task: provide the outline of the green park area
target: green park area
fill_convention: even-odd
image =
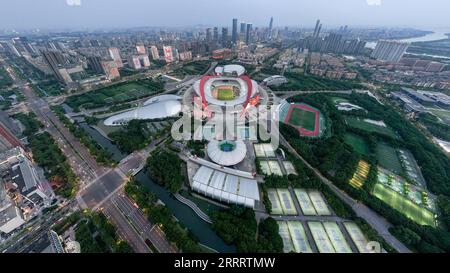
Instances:
[[[365,155],[369,155],[370,152],[368,144],[366,140],[362,136],[355,134],[351,133],[347,133],[344,135],[344,139],[345,143],[349,144],[354,150],[361,154]]]
[[[369,133],[373,133],[374,132],[394,138],[396,138],[397,137],[393,131],[388,127],[386,127],[375,124],[368,122],[363,119],[351,116],[346,116],[345,119],[346,123],[351,127],[369,132]]]
[[[376,183],[372,194],[390,206],[415,222],[421,225],[435,226],[434,215],[431,211],[416,204],[402,195],[386,187],[379,183]]]
[[[288,121],[289,124],[294,126],[303,128],[310,131],[314,131],[315,130],[316,122],[316,113],[309,111],[305,109],[298,108],[294,108],[290,117]]]
[[[147,97],[155,94],[164,91],[163,83],[149,79],[143,79],[130,82],[120,83],[88,92],[83,94],[71,96],[67,98],[66,103],[76,111],[80,111],[80,107],[87,109],[93,109],[119,103],[123,103]]]
[[[288,83],[286,83],[276,87],[270,87],[275,91],[303,90],[312,90],[310,91],[319,90],[341,90],[362,89],[362,87],[359,83],[348,81],[338,80],[310,75],[301,74],[299,73],[287,72],[283,75],[288,79]],[[280,74],[280,71],[275,71],[279,73],[271,73],[274,74]],[[264,69],[260,72],[264,73]]]
[[[393,172],[397,174],[399,174],[403,172],[402,166],[397,154],[396,150],[392,147],[384,143],[377,143],[376,152],[376,157],[380,166]]]

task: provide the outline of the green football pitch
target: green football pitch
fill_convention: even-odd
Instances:
[[[303,109],[298,108],[294,108],[288,121],[288,123],[294,126],[300,127],[310,131],[314,131],[315,130],[316,120],[316,113]]]
[[[379,183],[376,183],[373,192],[374,196],[375,196],[387,204],[415,222],[421,225],[435,226],[434,216],[432,212],[426,209],[419,206],[400,194],[386,187]]]
[[[220,100],[230,100],[234,99],[234,96],[233,89],[227,88],[219,88],[217,92],[218,92],[217,97]]]

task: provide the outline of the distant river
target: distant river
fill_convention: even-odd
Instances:
[[[450,38],[445,34],[450,32],[449,28],[445,30],[433,30],[434,32],[423,36],[404,39],[393,39],[396,41],[407,42],[411,43],[418,42],[425,42],[441,40]],[[440,56],[424,54],[420,54],[410,53],[408,51],[409,54],[414,55],[434,57],[441,58],[449,59],[449,57],[445,56]],[[374,49],[377,43],[378,42],[368,42],[365,47],[369,48]]]
[[[412,43],[417,42],[424,42],[440,40],[449,38],[448,37],[445,33],[450,33],[450,30],[442,31],[444,30],[437,31],[436,29],[436,31],[423,36],[410,38],[404,39],[394,39],[395,41],[399,41]],[[369,48],[374,49],[377,43],[378,42],[368,42],[365,47]]]

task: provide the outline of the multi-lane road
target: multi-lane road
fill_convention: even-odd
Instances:
[[[47,101],[38,97],[25,81],[19,78],[12,69],[7,69],[15,83],[23,92],[28,106],[45,126],[45,130],[49,132],[56,141],[59,147],[68,159],[68,163],[82,182],[81,187],[76,199],[72,200],[65,206],[29,226],[30,230],[12,239],[8,247],[2,251],[9,252],[29,252],[46,242],[46,234],[54,222],[66,217],[70,211],[79,207],[94,210],[106,208],[104,212],[117,227],[119,235],[130,243],[136,252],[151,252],[150,248],[146,245],[145,240],[149,240],[154,247],[160,252],[177,252],[167,241],[164,234],[159,227],[150,224],[141,211],[137,208],[130,210],[133,203],[129,199],[117,194],[122,193],[121,189],[128,179],[127,175],[134,174],[142,168],[150,152],[159,145],[167,136],[152,142],[146,149],[134,152],[120,162],[117,167],[112,169],[100,166],[90,154],[86,147],[82,145],[62,123],[59,119],[51,110]]]

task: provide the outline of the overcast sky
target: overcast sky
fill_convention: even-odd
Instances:
[[[267,26],[270,16],[274,16],[274,24],[280,26],[313,26],[317,18],[321,19],[325,27],[345,25],[354,26],[380,26],[417,27],[423,29],[450,28],[450,0],[1,0],[0,7],[0,28],[40,28],[44,29],[61,28],[94,28],[148,26],[191,26],[200,24],[205,25],[230,25],[233,17],[262,26]]]

